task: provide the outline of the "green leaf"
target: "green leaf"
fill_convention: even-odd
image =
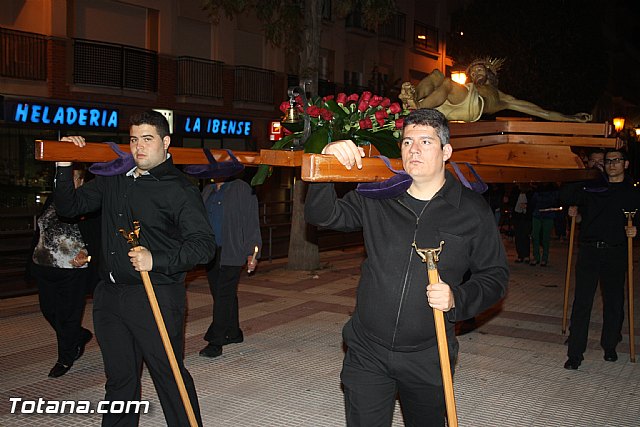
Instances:
[[[301,138],[301,133],[296,133],[288,135],[287,135],[281,139],[275,142],[271,149],[276,150],[281,150],[286,147],[290,147],[296,138]]]
[[[324,147],[328,144],[329,140],[329,131],[326,127],[321,127],[313,132],[307,140],[304,145],[304,153],[321,153]]]
[[[401,151],[398,142],[398,138],[394,137],[394,132],[390,130],[383,130],[376,132],[370,132],[366,130],[359,130],[355,132],[355,136],[359,139],[364,141],[368,141],[375,146],[381,154],[389,158],[401,158]]]
[[[329,100],[325,102],[325,104],[326,108],[333,113],[336,118],[343,118],[347,116],[347,114],[344,109],[337,104],[334,100]]]
[[[256,174],[254,176],[251,181],[251,186],[255,186],[263,184],[267,177],[271,176],[272,171],[272,167],[268,165],[262,165],[262,164],[258,166]]]

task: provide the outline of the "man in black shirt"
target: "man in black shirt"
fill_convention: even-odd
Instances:
[[[640,194],[624,176],[629,164],[623,152],[618,150],[611,150],[605,153],[604,170],[608,179],[607,188],[584,186],[578,190],[575,185],[564,187],[561,196],[566,205],[573,205],[569,210],[569,216],[577,216],[577,205],[582,219],[579,240],[580,244],[576,267],[576,285],[570,325],[570,335],[568,341],[568,359],[564,365],[565,369],[576,369],[580,366],[587,343],[590,318],[595,292],[599,281],[602,290],[603,300],[603,325],[600,343],[604,351],[604,360],[613,362],[617,360],[616,346],[621,339],[621,331],[624,318],[624,288],[627,263],[627,238],[636,236],[636,226],[627,227],[625,213],[640,208]]]
[[[55,203],[59,215],[73,217],[88,212],[102,210],[102,242],[101,281],[94,292],[94,329],[102,352],[107,380],[105,401],[131,401],[140,399],[141,389],[140,378],[143,359],[147,365],[163,408],[167,426],[185,426],[189,424],[142,282],[140,272],[147,271],[151,279],[173,349],[198,423],[202,424],[194,383],[183,362],[186,291],[184,285],[186,273],[196,265],[211,260],[215,252],[215,240],[198,190],[173,164],[167,151],[170,144],[169,127],[165,117],[153,110],[132,116],[130,126],[130,147],[136,166],[127,172],[112,176],[100,176],[74,191],[70,163],[59,161],[56,176]],[[104,414],[102,426],[138,426],[138,413]],[[140,251],[133,251],[118,229],[131,230],[133,221],[140,221]],[[63,138],[81,147],[85,145],[84,138],[76,136]]]

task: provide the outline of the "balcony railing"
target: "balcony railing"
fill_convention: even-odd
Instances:
[[[143,49],[123,45],[75,39],[74,44],[74,83],[123,89],[131,89],[152,92],[157,91],[157,80],[158,60],[157,53]]]
[[[402,13],[396,13],[383,24],[379,25],[378,30],[379,36],[399,41],[405,41],[406,25],[406,15]]]
[[[237,66],[235,70],[234,101],[239,101],[260,103],[273,105],[274,101],[274,81],[275,71],[246,66]]]
[[[0,76],[11,78],[35,80],[46,80],[47,76],[47,40],[46,36],[31,33],[0,28]]]
[[[190,57],[179,57],[177,60],[177,95],[188,96],[198,96],[214,98],[223,98],[223,63],[218,61],[213,61]]]

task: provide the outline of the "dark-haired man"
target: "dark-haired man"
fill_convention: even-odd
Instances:
[[[198,422],[202,423],[193,380],[183,363],[185,302],[186,294],[184,283],[186,273],[197,264],[208,262],[215,253],[215,242],[199,192],[173,164],[168,149],[170,144],[169,127],[165,117],[152,110],[133,116],[130,123],[130,146],[136,166],[125,173],[113,176],[100,176],[74,191],[70,163],[59,162],[56,175],[55,203],[59,214],[72,217],[88,212],[102,210],[102,245],[101,282],[94,292],[94,329],[102,352],[107,380],[105,401],[130,401],[140,399],[141,391],[140,377],[143,359],[148,367],[169,426],[184,426],[189,424],[142,282],[140,272],[149,272],[169,336]],[[137,426],[139,414],[104,414],[102,426]],[[139,221],[141,251],[133,251],[118,230],[132,228],[133,221]],[[83,137],[64,137],[81,148],[86,144]]]
[[[304,214],[308,222],[324,227],[344,231],[362,230],[368,259],[363,262],[354,314],[342,331],[347,348],[341,376],[344,387],[347,426],[391,426],[396,394],[400,396],[405,423],[409,426],[444,426],[445,404],[432,308],[444,311],[451,364],[455,363],[458,347],[454,332],[455,322],[473,317],[498,301],[505,293],[509,273],[504,249],[490,209],[482,196],[462,186],[444,167],[451,155],[448,122],[442,113],[429,109],[415,110],[405,118],[401,148],[404,170],[411,176],[410,186],[394,194],[388,193],[382,198],[368,198],[353,190],[339,200],[332,184],[310,184]],[[334,155],[346,168],[362,167],[363,150],[351,141],[336,141],[327,145],[322,153]],[[439,257],[440,282],[429,284],[425,265],[414,248],[437,248],[442,240],[444,245]]]
[[[604,171],[607,177],[606,187],[597,187],[581,184],[579,189],[574,185],[565,186],[561,192],[561,199],[570,206],[568,215],[576,216],[578,207],[581,218],[581,226],[579,238],[579,250],[576,265],[576,285],[570,323],[570,331],[565,369],[576,370],[581,364],[587,344],[590,319],[595,292],[599,282],[603,297],[603,322],[600,343],[604,351],[604,360],[614,362],[618,359],[616,348],[618,342],[622,339],[621,332],[624,319],[624,287],[627,264],[627,238],[636,236],[636,226],[629,227],[624,213],[640,209],[640,194],[624,176],[629,164],[624,153],[618,150],[609,150],[604,155]]]

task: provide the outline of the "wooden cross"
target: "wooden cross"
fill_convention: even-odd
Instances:
[[[571,147],[615,147],[615,138],[610,137],[610,125],[598,123],[568,123],[511,120],[469,123],[450,123],[451,143],[454,149],[452,161],[471,163],[485,182],[493,183],[569,181],[589,180],[596,177],[597,172],[586,169],[578,156],[572,152]],[[263,149],[258,152],[238,151],[234,153],[238,160],[247,166],[267,165],[281,167],[301,167],[302,180],[314,182],[369,182],[386,180],[393,174],[379,158],[363,158],[363,169],[346,170],[334,157],[317,154],[304,154],[300,151],[272,150]],[[84,149],[67,142],[36,140],[35,159],[47,161],[104,162],[115,159],[116,155],[107,144],[89,143]],[[174,164],[206,164],[207,160],[201,148],[174,147],[170,149]],[[230,160],[227,151],[212,149],[211,152],[218,161]],[[395,169],[402,169],[401,159],[391,159],[391,166]],[[475,179],[466,168],[462,168],[469,181]],[[128,145],[120,145],[122,151],[129,151]]]

